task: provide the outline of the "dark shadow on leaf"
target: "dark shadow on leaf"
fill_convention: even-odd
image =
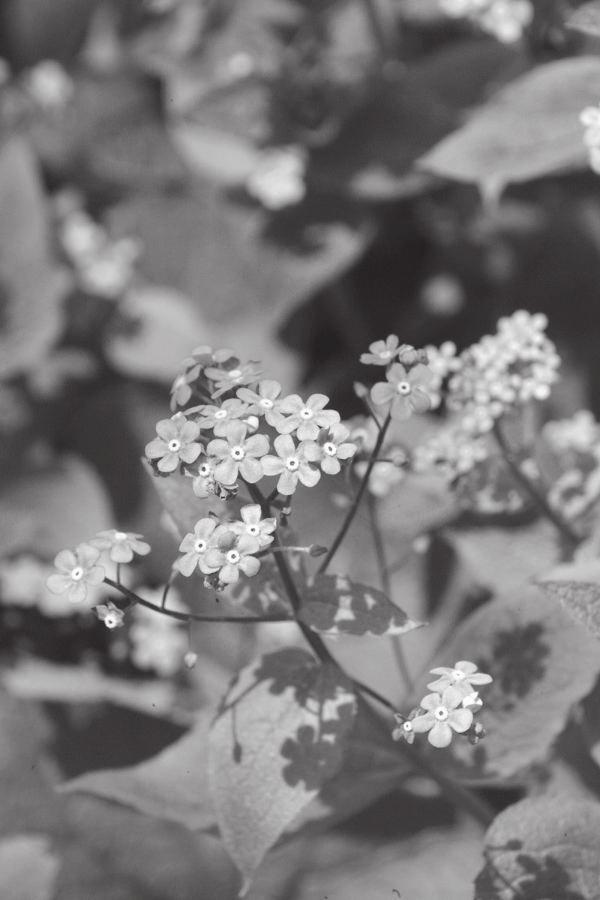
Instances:
[[[512,891],[515,898],[519,900],[588,900],[585,896],[578,891],[571,888],[571,875],[559,861],[549,854],[540,858],[524,853],[518,853],[514,860],[520,871],[516,877],[512,874],[513,866],[511,861],[511,875],[507,877],[502,870],[502,864],[495,862],[490,847],[486,852],[486,864],[475,880],[475,891],[474,900],[505,900],[507,889]],[[523,845],[519,840],[510,841],[503,847],[492,848],[494,852],[518,851]]]
[[[494,638],[491,657],[479,661],[479,667],[493,676],[494,682],[487,696],[489,704],[497,709],[510,710],[516,705],[516,701],[524,698],[531,690],[535,683],[541,680],[545,675],[547,658],[550,654],[550,646],[543,640],[544,628],[540,623],[533,622],[526,625],[498,632]]]

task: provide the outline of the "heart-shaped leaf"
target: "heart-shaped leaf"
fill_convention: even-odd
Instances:
[[[412,620],[381,591],[352,581],[347,576],[322,574],[316,576],[310,588],[305,594],[300,614],[301,619],[313,630],[322,634],[335,635],[343,634],[384,636],[389,635],[401,635],[418,627],[422,624]]]

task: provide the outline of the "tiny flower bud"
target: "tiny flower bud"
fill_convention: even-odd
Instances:
[[[369,390],[362,382],[355,381],[353,384],[353,389],[356,396],[360,399],[364,399],[369,395]]]
[[[195,652],[191,651],[187,651],[184,657],[184,664],[186,668],[190,670],[194,668],[197,662],[198,656]]]

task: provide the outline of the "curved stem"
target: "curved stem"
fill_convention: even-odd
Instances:
[[[349,508],[345,518],[329,550],[318,569],[316,573],[321,574],[326,570],[346,535],[353,521],[369,481],[370,476],[378,457],[391,421],[391,416],[388,414],[380,430],[365,472],[352,504]]]
[[[547,498],[527,476],[523,471],[512,449],[509,445],[499,420],[496,420],[493,427],[493,432],[502,453],[503,457],[515,479],[526,491],[541,513],[554,525],[572,551],[580,543],[581,538],[566,519],[548,503]]]
[[[104,583],[117,590],[133,604],[137,604],[158,613],[180,621],[188,623],[193,621],[218,623],[227,622],[241,623],[280,622],[292,621],[288,616],[208,616],[189,613],[182,613],[156,605],[138,595],[110,578],[104,577]]]

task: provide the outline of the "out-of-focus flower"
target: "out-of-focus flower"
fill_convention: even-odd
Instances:
[[[188,635],[181,623],[173,618],[137,605],[132,610],[132,624],[129,630],[129,638],[131,642],[131,659],[138,668],[145,670],[152,670],[162,677],[172,677],[180,670],[188,647]],[[161,607],[163,588],[151,590],[141,587],[138,592],[155,605]],[[172,588],[170,592],[167,607],[178,612],[186,611],[176,591]]]
[[[303,148],[295,146],[274,148],[264,152],[257,167],[246,180],[246,191],[269,210],[276,211],[298,203],[304,198],[306,192],[305,177],[307,160]]]
[[[242,364],[237,358],[233,357],[223,363],[221,367],[207,366],[204,370],[204,375],[214,383],[214,388],[211,394],[212,398],[216,399],[228,392],[255,382],[260,375],[260,369],[257,363],[251,362]]]
[[[101,551],[109,551],[109,559],[116,563],[130,563],[133,559],[135,554],[145,557],[150,551],[150,545],[142,540],[142,535],[134,533],[125,532],[114,529],[110,529],[98,533],[89,543]]]
[[[42,108],[48,110],[60,109],[70,101],[74,92],[73,83],[70,77],[60,63],[55,60],[43,60],[35,65],[25,76],[25,86],[32,99]]]
[[[47,580],[48,589],[53,593],[66,595],[71,602],[79,603],[86,599],[88,586],[96,586],[102,583],[104,576],[104,568],[98,564],[100,557],[100,551],[86,543],[81,543],[74,551],[64,550],[57,555],[53,563],[58,572],[51,574]]]
[[[398,351],[399,340],[397,336],[392,334],[388,336],[385,340],[379,340],[369,345],[369,352],[361,354],[360,359],[361,363],[369,365],[387,366],[392,362],[397,355]]]
[[[449,317],[455,315],[461,311],[465,304],[465,292],[459,280],[454,275],[442,273],[430,278],[425,282],[421,290],[420,297],[421,303],[425,310],[431,315],[439,317]]]
[[[449,16],[455,18],[467,18],[483,30],[505,43],[512,43],[520,40],[526,27],[532,22],[534,10],[531,0],[439,0],[441,9]]]
[[[167,473],[174,472],[181,463],[191,464],[196,460],[202,451],[202,445],[197,441],[200,431],[198,424],[192,421],[188,421],[182,413],[176,413],[172,418],[159,421],[156,426],[158,437],[146,445],[145,452],[149,460],[153,461],[158,460],[157,467],[160,472]]]

